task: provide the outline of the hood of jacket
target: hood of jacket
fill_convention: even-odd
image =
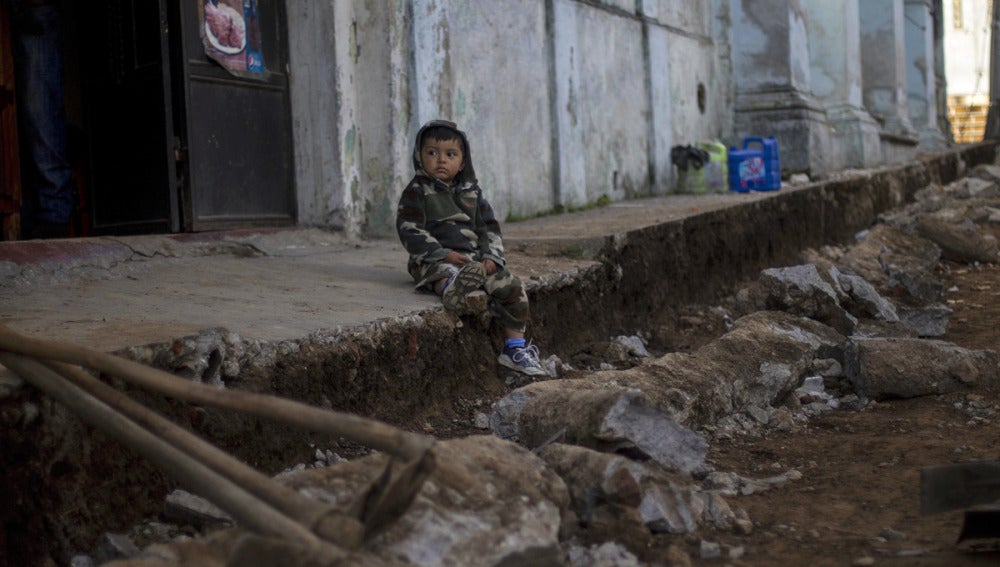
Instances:
[[[440,126],[453,130],[460,138],[463,146],[464,162],[463,169],[455,176],[454,185],[459,186],[478,183],[474,169],[471,156],[471,150],[466,133],[459,129],[455,122],[444,120],[433,120],[424,124],[416,134],[413,152],[413,162],[416,172],[434,180],[434,177],[423,170],[420,157],[421,142],[424,134],[429,128]]]

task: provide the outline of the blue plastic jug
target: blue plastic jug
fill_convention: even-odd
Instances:
[[[730,190],[738,192],[761,191],[771,191],[780,189],[781,183],[781,173],[777,139],[773,135],[766,138],[760,137],[748,137],[743,140],[743,149],[739,150],[735,147],[731,147],[728,153],[728,166]]]

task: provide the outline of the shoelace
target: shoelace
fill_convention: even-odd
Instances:
[[[442,294],[452,285],[457,278],[458,275],[458,271],[454,271],[451,275],[442,286],[441,291]]]
[[[461,271],[465,269],[465,265],[462,268],[458,269],[451,274],[443,285],[441,289],[441,294],[446,290],[454,283]]]
[[[538,347],[529,342],[525,347],[516,350],[512,357],[514,362],[519,364],[523,362],[527,362],[535,366],[539,365],[538,359],[539,353]]]

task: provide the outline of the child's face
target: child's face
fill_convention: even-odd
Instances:
[[[430,138],[424,140],[420,153],[421,165],[424,171],[445,183],[451,185],[456,175],[464,168],[464,157],[460,140],[437,140]]]

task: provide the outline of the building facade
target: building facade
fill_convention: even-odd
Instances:
[[[942,3],[944,39],[945,67],[949,80],[947,96],[947,107],[953,135],[956,142],[968,143],[982,140],[985,127],[990,95],[991,36],[993,0],[947,0]]]
[[[453,119],[469,134],[479,179],[501,218],[516,218],[595,202],[669,193],[675,183],[670,148],[715,139],[732,146],[748,136],[777,136],[783,171],[816,174],[908,160],[920,151],[944,148],[950,142],[945,113],[940,0],[501,0],[493,3],[458,0],[399,0],[392,2],[289,0],[288,5],[293,129],[299,224],[341,228],[354,234],[391,234],[396,198],[412,174],[412,136],[423,122],[437,118]]]

